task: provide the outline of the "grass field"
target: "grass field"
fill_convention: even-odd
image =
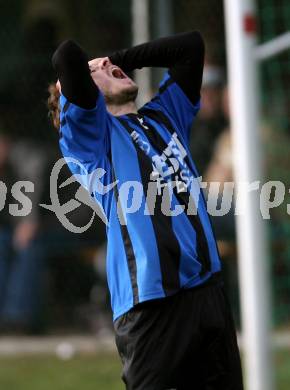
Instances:
[[[120,374],[121,368],[119,360],[115,355],[109,353],[96,356],[79,356],[67,361],[60,360],[55,357],[36,357],[10,358],[0,359],[0,389],[3,390],[105,390],[120,390],[124,388],[120,379]],[[290,351],[285,350],[277,352],[275,361],[276,365],[277,385],[277,390],[290,390]]]
[[[79,356],[67,361],[61,360],[55,357],[34,357],[10,358],[0,359],[0,389],[3,390],[104,390],[120,390],[124,388],[120,379],[121,365],[117,356],[110,354],[105,354],[96,356]]]

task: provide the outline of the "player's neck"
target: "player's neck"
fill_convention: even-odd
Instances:
[[[125,115],[131,113],[137,113],[137,109],[136,105],[134,101],[132,101],[122,105],[118,105],[112,104],[113,105],[107,104],[107,109],[112,115],[117,116]]]

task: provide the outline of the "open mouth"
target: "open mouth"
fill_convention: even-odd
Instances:
[[[126,77],[126,76],[122,71],[120,68],[114,67],[113,69],[112,67],[111,73],[114,78],[121,79],[125,79]]]

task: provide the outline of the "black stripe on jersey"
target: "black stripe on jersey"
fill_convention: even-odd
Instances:
[[[64,125],[65,127],[65,125],[67,122],[65,117],[64,116],[60,124],[62,128]]]
[[[162,94],[170,85],[174,83],[174,80],[172,78],[168,78],[166,82],[159,88],[159,93]]]
[[[139,296],[137,280],[137,270],[135,254],[134,255],[133,247],[128,230],[126,225],[120,223],[121,232],[123,240],[128,266],[131,283],[133,294],[133,301],[134,305],[139,304]],[[118,213],[123,221],[124,217],[121,207],[120,203],[118,202],[119,198],[119,195],[117,186],[114,186],[114,193],[118,209]],[[112,166],[113,182],[117,181],[116,180],[115,172]]]
[[[177,292],[180,288],[179,267],[180,269],[180,246],[172,227],[171,217],[163,214],[161,210],[162,195],[156,194],[156,201],[153,215],[150,215],[155,235],[159,255],[163,289],[166,296],[172,295],[172,294]],[[148,184],[151,180],[150,176],[153,170],[151,159],[137,146],[133,140],[132,140],[137,154],[140,170],[144,194],[147,194],[148,188]],[[122,125],[128,132],[131,135],[134,130],[127,121],[119,117],[118,119]],[[139,129],[141,124],[136,123]]]
[[[201,276],[211,270],[211,265],[210,254],[208,245],[205,234],[199,215],[190,215],[186,214],[189,221],[196,232],[197,252],[198,259],[201,264],[201,270],[200,274]],[[174,128],[168,118],[161,112],[153,110],[145,109],[139,112],[145,115],[157,122],[163,123],[172,135],[175,131]],[[146,132],[146,136],[155,147],[161,154],[168,146],[156,129]],[[176,187],[174,187],[173,191],[180,204],[184,206],[186,211],[189,204],[190,199],[190,195],[188,191],[184,192],[178,192]],[[189,168],[191,165],[187,155],[184,160]],[[180,177],[180,166],[176,174]],[[147,122],[146,124],[150,129],[151,127]]]
[[[63,114],[64,112],[65,114],[68,109],[70,105],[70,102],[67,100],[63,108]]]
[[[70,105],[70,102],[67,100],[64,106],[62,111],[63,113],[64,115],[68,109]],[[60,124],[61,127],[65,126],[66,122],[67,122],[65,117],[64,116]]]
[[[143,108],[139,111],[141,115],[146,115],[151,119],[158,123],[162,123],[170,133],[172,135],[177,132],[176,131],[169,118],[160,110],[155,110],[151,109],[144,107],[146,108]],[[191,164],[187,154],[185,158],[186,163],[190,168]]]

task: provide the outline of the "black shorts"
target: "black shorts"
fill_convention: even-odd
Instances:
[[[167,389],[202,390],[243,390],[241,365],[235,330],[230,308],[221,283],[210,283],[205,286],[181,291],[173,296],[141,303],[115,321],[116,343],[123,365],[123,379],[128,390],[163,390]]]

